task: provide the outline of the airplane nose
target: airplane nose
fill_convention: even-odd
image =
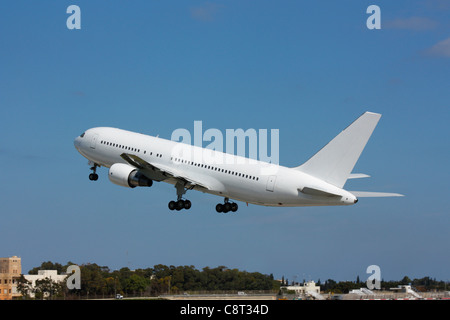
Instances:
[[[80,138],[81,137],[76,137],[74,141],[74,145],[77,150],[79,149],[81,143]]]
[[[355,198],[354,202],[355,204],[359,201],[357,200],[359,199]]]

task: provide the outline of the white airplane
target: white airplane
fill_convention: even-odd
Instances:
[[[108,176],[112,183],[128,188],[152,186],[153,181],[170,183],[176,187],[177,201],[169,201],[169,210],[190,209],[191,201],[182,198],[187,190],[197,190],[223,197],[225,202],[216,205],[216,212],[237,212],[238,204],[229,200],[231,199],[257,205],[283,207],[352,205],[358,202],[358,197],[374,197],[403,196],[396,193],[364,192],[343,190],[344,185],[348,179],[370,177],[364,174],[352,174],[351,172],[380,118],[381,114],[366,112],[355,121],[306,162],[300,166],[291,168],[272,164],[160,138],[109,127],[100,127],[89,129],[75,139],[74,144],[77,150],[88,159],[92,172],[88,178],[93,181],[99,179],[95,169],[103,166],[109,168]]]

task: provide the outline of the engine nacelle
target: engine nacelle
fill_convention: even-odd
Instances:
[[[143,186],[148,187],[152,186],[152,180],[148,178],[138,171],[136,168],[126,164],[120,163],[116,163],[111,166],[109,170],[108,176],[110,181],[115,184],[120,186],[132,188],[139,186]]]

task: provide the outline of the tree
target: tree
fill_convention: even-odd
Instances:
[[[105,293],[106,286],[106,282],[102,273],[102,268],[96,264],[88,264],[80,266],[81,278],[81,294],[86,296],[93,295],[101,295]]]
[[[128,279],[126,289],[127,292],[137,293],[138,291],[141,295],[141,293],[146,290],[149,284],[149,280],[143,277],[136,274],[132,274]]]
[[[35,285],[34,291],[35,295],[36,298],[41,299],[47,298],[51,300],[52,299],[62,294],[64,289],[64,284],[59,282],[54,281],[50,278],[47,277],[43,279],[36,280]]]
[[[408,277],[406,276],[399,282],[403,285],[407,285],[411,283],[413,281]]]
[[[54,263],[50,261],[46,261],[48,262],[42,262],[40,267],[36,267],[32,269],[27,273],[30,274],[38,274],[38,271],[41,270],[57,270],[58,274],[60,274],[66,271],[67,269],[68,268],[59,263]]]
[[[29,299],[32,288],[31,287],[31,282],[26,279],[25,278],[23,274],[21,274],[19,278],[17,280],[17,288],[18,292],[22,295],[22,299]]]

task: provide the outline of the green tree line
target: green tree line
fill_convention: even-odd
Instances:
[[[108,266],[100,266],[94,263],[80,265],[81,277],[81,289],[61,292],[53,292],[53,296],[65,296],[76,295],[81,297],[98,296],[111,296],[116,294],[131,295],[144,295],[157,296],[163,294],[177,294],[196,291],[238,291],[253,290],[278,291],[280,284],[274,280],[273,275],[267,275],[256,272],[249,272],[236,269],[230,269],[224,266],[219,266],[215,268],[205,267],[201,271],[192,266],[168,266],[160,264],[156,265],[151,268],[131,270],[127,267],[112,271]],[[39,270],[57,270],[59,275],[65,273],[68,266],[75,263],[69,262],[65,265],[48,261],[30,270],[28,274],[37,274]]]
[[[36,283],[35,293],[37,298],[43,297],[46,292],[50,297],[59,298],[105,296],[111,296],[118,294],[133,296],[139,295],[156,296],[163,294],[181,294],[187,292],[210,291],[241,291],[258,290],[279,292],[281,286],[285,286],[294,284],[283,276],[281,282],[275,280],[272,274],[267,275],[256,272],[250,272],[219,266],[215,268],[205,267],[201,271],[192,266],[170,266],[159,264],[150,268],[131,270],[125,267],[118,270],[111,270],[106,266],[100,266],[94,263],[80,265],[81,275],[81,290],[68,290],[65,285],[52,284],[48,278]],[[381,288],[387,290],[403,285],[411,285],[419,291],[428,291],[432,290],[441,291],[450,289],[445,281],[441,281],[428,277],[413,280],[406,276],[398,281],[381,281]],[[336,281],[329,279],[323,282],[319,279],[316,284],[321,287],[321,292],[346,293],[354,289],[366,288],[366,281],[360,281],[359,276],[353,281]],[[37,274],[39,270],[57,270],[59,274],[64,274],[69,266],[76,263],[69,262],[65,265],[48,261],[30,270],[28,274]],[[25,292],[28,287],[23,277],[19,281],[19,288]]]

